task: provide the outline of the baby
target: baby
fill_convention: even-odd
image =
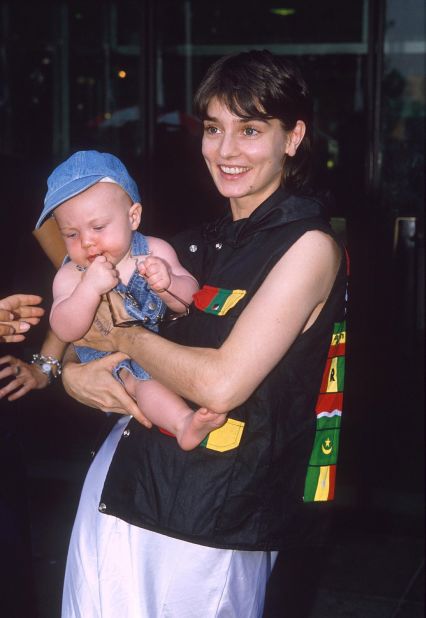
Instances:
[[[140,223],[142,210],[138,188],[121,161],[111,154],[94,151],[79,151],[58,166],[48,178],[48,187],[43,210],[35,228],[39,228],[47,216],[53,214],[64,239],[68,255],[55,277],[53,285],[53,303],[50,316],[51,328],[63,342],[74,342],[84,337],[96,317],[103,295],[113,290],[112,294],[119,292],[128,314],[134,319],[142,321],[148,328],[156,331],[167,307],[175,313],[184,313],[198,287],[197,282],[179,262],[174,249],[165,240],[143,235],[136,231]],[[150,421],[176,436],[179,446],[185,450],[193,450],[212,430],[222,426],[227,416],[203,408],[194,411],[177,395],[152,378],[132,360],[124,360],[117,365],[114,373]],[[101,357],[106,354],[88,347],[74,346],[82,363]]]

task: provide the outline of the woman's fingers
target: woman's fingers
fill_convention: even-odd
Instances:
[[[146,427],[152,427],[151,423],[144,415],[138,407],[136,403],[129,395],[121,384],[113,377],[112,371],[119,362],[128,357],[120,353],[115,353],[85,364],[81,364],[70,362],[65,364],[62,377],[65,389],[71,396],[87,406],[97,408],[105,412],[114,412],[133,416]]]
[[[13,401],[23,396],[31,390],[44,388],[48,383],[48,377],[40,371],[35,365],[29,364],[22,360],[10,355],[8,355],[0,358],[0,381],[9,378],[13,378],[6,384],[0,388],[0,399],[7,396],[9,401]]]

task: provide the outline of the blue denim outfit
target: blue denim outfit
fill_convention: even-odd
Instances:
[[[144,321],[146,327],[155,332],[158,332],[158,322],[163,316],[166,310],[166,305],[149,287],[145,280],[135,269],[127,285],[120,282],[114,289],[125,295],[124,302],[127,313],[133,318]],[[129,371],[136,378],[140,380],[146,380],[150,379],[150,375],[141,367],[137,363],[130,359],[124,359],[114,368],[113,373],[117,380],[121,382],[119,375],[119,371],[124,368]],[[146,238],[138,232],[134,232],[132,240],[131,252],[132,256],[146,255],[150,252]],[[110,353],[100,351],[84,346],[74,346],[77,354],[81,362],[85,363],[105,356]]]

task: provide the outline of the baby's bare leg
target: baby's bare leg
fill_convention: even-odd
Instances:
[[[180,447],[185,450],[190,450],[196,447],[207,436],[209,432],[223,425],[226,420],[226,415],[215,413],[205,408],[201,408],[195,412],[189,408],[183,399],[153,379],[143,381],[137,380],[127,371],[122,371],[120,375],[129,394],[135,398],[139,407],[147,417],[156,425],[175,435]]]

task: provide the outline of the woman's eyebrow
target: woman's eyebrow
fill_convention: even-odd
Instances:
[[[265,124],[267,124],[269,123],[269,119],[268,118],[260,117],[252,116],[254,117],[246,118],[240,118],[240,122],[243,123],[257,122],[261,122]]]
[[[245,118],[237,117],[235,121],[242,124],[246,124],[252,122],[261,122],[265,124],[269,124],[269,120],[268,118],[260,117],[253,117]],[[217,118],[209,115],[205,115],[204,121],[208,121],[218,123],[221,121]]]

